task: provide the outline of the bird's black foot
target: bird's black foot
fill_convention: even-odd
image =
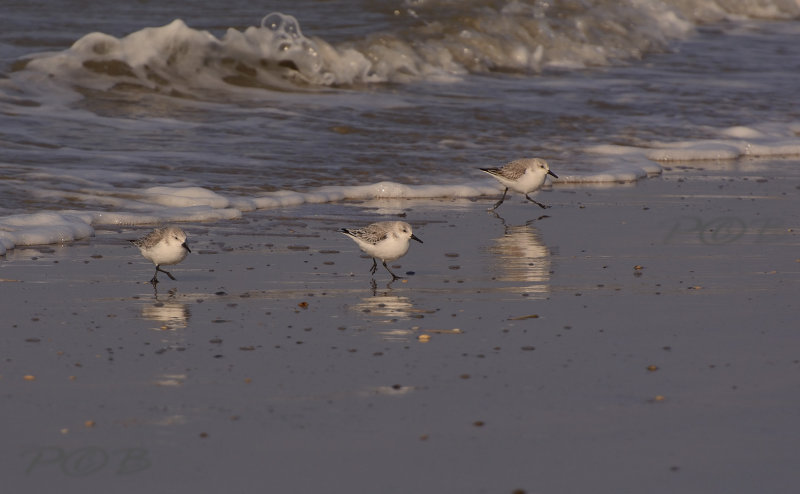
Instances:
[[[176,278],[169,272],[160,268],[160,266],[156,266],[156,271],[159,272],[159,271],[166,274],[171,280],[176,280]],[[154,278],[155,280],[155,275]]]
[[[385,261],[383,261],[383,265],[388,272],[392,275],[392,282],[393,282],[399,279],[402,279],[402,277],[398,276],[391,271],[387,265]]]
[[[506,197],[507,191],[508,193],[508,188],[505,188],[503,194],[500,199],[497,203],[495,203],[493,207],[489,209],[489,211],[493,211],[499,207],[504,201]]]
[[[551,206],[543,204],[531,198],[526,194],[525,197],[530,201],[536,204],[542,208],[543,209],[547,209]]]

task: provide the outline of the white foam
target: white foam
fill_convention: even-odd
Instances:
[[[46,212],[0,217],[0,255],[5,254],[7,250],[20,246],[61,243],[65,243],[94,235],[94,229],[90,226],[91,220],[91,214],[83,212],[69,211],[62,212]]]
[[[143,173],[117,172],[98,169],[56,169],[50,172],[17,172],[14,187],[31,199],[49,205],[81,202],[87,210],[81,211],[72,210],[37,212],[0,217],[0,253],[20,245],[61,243],[91,236],[95,227],[183,222],[221,221],[238,218],[248,211],[355,200],[378,204],[401,204],[405,201],[444,198],[471,198],[496,195],[501,187],[494,180],[483,178],[476,163],[472,176],[463,183],[411,185],[388,181],[360,185],[326,186],[301,191],[287,190],[249,194],[222,188],[213,190],[162,176],[156,178]],[[600,145],[569,151],[576,161],[550,160],[551,167],[560,177],[552,182],[557,187],[585,184],[595,186],[636,181],[661,172],[661,164],[673,161],[694,161],[696,167],[714,167],[716,163],[757,156],[766,157],[800,156],[799,122],[757,124],[719,129],[704,129],[713,138],[668,143],[655,141],[638,146]],[[152,186],[155,179],[169,183]]]
[[[171,208],[154,211],[128,212],[103,212],[99,211],[91,212],[93,226],[127,226],[161,224],[176,222],[193,222],[220,221],[236,219],[242,217],[242,211],[232,208],[218,209],[202,206],[197,207]]]
[[[740,0],[658,1],[628,0],[575,3],[566,22],[564,7],[555,2],[460,2],[455,16],[451,0],[427,0],[423,2],[407,2],[395,12],[398,22],[390,30],[366,34],[350,41],[334,44],[303,34],[300,23],[294,16],[275,12],[264,17],[259,25],[240,30],[229,28],[220,39],[206,31],[193,29],[179,19],[160,27],[146,27],[121,38],[98,32],[89,33],[76,41],[69,50],[30,56],[26,70],[11,75],[24,88],[32,81],[45,98],[60,81],[62,89],[77,86],[105,90],[123,82],[166,94],[189,93],[198,96],[205,91],[235,93],[266,89],[296,89],[300,86],[324,86],[426,80],[448,82],[460,79],[464,74],[496,71],[537,72],[547,67],[564,69],[613,64],[620,60],[641,59],[646,53],[667,49],[671,44],[692,34],[698,24],[740,18],[795,19],[800,15],[800,3],[796,0],[764,0],[749,3]]]
[[[304,192],[287,190],[263,193],[253,196],[228,195],[197,186],[158,186],[141,189],[120,187],[115,181],[119,179],[119,174],[109,173],[103,185],[103,173],[94,173],[91,181],[81,180],[64,172],[50,175],[51,180],[39,185],[29,184],[28,192],[33,196],[51,201],[64,200],[78,200],[87,205],[103,205],[113,210],[66,211],[25,214],[0,217],[0,254],[16,246],[67,242],[94,235],[94,227],[113,226],[126,226],[180,222],[222,221],[240,218],[245,211],[291,207],[306,204],[318,204],[349,200],[395,200],[449,198],[471,198],[497,194],[500,188],[494,181],[486,180],[446,185],[410,185],[389,181],[353,186],[326,186]],[[615,182],[635,180],[648,175],[646,167],[620,167],[599,173],[581,174],[563,173],[557,183],[580,183]],[[78,183],[86,186],[79,192],[72,190],[57,190],[55,182],[63,184]],[[43,180],[45,175],[39,175],[36,179]]]
[[[755,157],[769,157],[800,156],[800,139],[795,131],[799,123],[781,124],[772,123],[761,125],[732,127],[719,130],[715,133],[725,138],[666,143],[654,142],[651,149],[646,152],[647,157],[656,161],[692,161],[715,160],[735,160],[746,156]]]
[[[653,173],[652,167],[654,162],[693,161],[728,161],[740,159],[744,157],[775,157],[800,156],[800,139],[797,131],[800,127],[800,122],[785,123],[773,123],[749,126],[739,126],[720,129],[706,129],[710,132],[718,135],[722,138],[687,141],[665,142],[654,141],[643,147],[608,145],[599,145],[586,148],[587,152],[626,161],[630,164],[641,163],[648,173]]]
[[[583,34],[578,36],[558,20],[548,18],[546,10],[535,12],[516,2],[509,2],[500,12],[466,5],[462,16],[449,16],[440,20],[436,10],[425,12],[427,25],[390,33],[381,33],[338,45],[304,35],[297,19],[287,14],[271,13],[260,24],[241,31],[229,28],[220,40],[207,31],[192,29],[179,19],[160,27],[147,27],[121,38],[98,32],[86,34],[64,52],[39,54],[30,58],[25,72],[40,83],[49,79],[83,87],[106,90],[122,82],[169,94],[173,91],[195,93],[199,90],[245,91],[254,88],[282,88],[310,85],[322,86],[387,82],[406,82],[421,79],[450,82],[469,72],[484,72],[500,69],[526,72],[539,70],[544,66],[568,66],[606,65],[614,58],[639,58],[643,50],[665,47],[667,42],[690,32],[692,24],[679,18],[666,8],[641,8],[635,1],[623,9],[612,5],[607,18],[597,19],[593,13],[576,13],[581,19],[575,23]],[[614,12],[625,17],[611,26]]]
[[[157,186],[143,190],[144,201],[172,207],[190,207],[202,205],[217,209],[228,207],[230,201],[224,197],[208,189],[200,187],[175,187]]]
[[[724,20],[735,20],[743,18],[772,19],[796,19],[800,14],[800,3],[795,0],[778,0],[752,1],[730,0],[697,0],[690,2],[674,2],[676,7],[683,14],[697,22],[718,22]]]
[[[762,132],[750,127],[740,126],[726,128],[719,132],[722,135],[727,136],[732,138],[743,139],[754,139],[763,138],[766,136]]]
[[[264,17],[260,25],[240,30],[229,28],[221,39],[206,31],[193,29],[179,19],[160,27],[146,27],[121,38],[98,32],[86,34],[64,52],[40,54],[30,57],[26,70],[11,75],[22,88],[33,82],[45,94],[57,92],[47,89],[60,82],[65,89],[75,86],[106,90],[122,82],[167,94],[186,93],[201,97],[206,91],[244,94],[256,90],[392,82],[403,83],[422,79],[450,83],[466,74],[496,71],[537,72],[547,67],[560,69],[610,65],[620,60],[641,59],[645,53],[667,49],[671,43],[692,34],[697,23],[742,17],[797,19],[800,2],[773,0],[742,2],[738,0],[708,0],[697,2],[627,0],[575,7],[570,13],[570,22],[564,22],[562,6],[541,1],[529,4],[512,0],[489,7],[481,2],[461,3],[455,16],[449,1],[426,0],[395,11],[401,20],[395,30],[374,33],[335,45],[303,34],[299,21],[292,16],[275,12]],[[401,22],[406,15],[415,19],[413,23]]]
[[[658,148],[650,150],[646,154],[648,158],[657,161],[693,161],[716,160],[732,160],[742,156],[746,153],[743,146],[733,142],[717,141],[707,141],[705,142],[680,142],[665,144],[661,144]]]

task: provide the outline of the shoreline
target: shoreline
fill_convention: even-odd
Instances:
[[[126,242],[144,229],[98,230],[95,237],[68,245],[18,248],[7,253],[0,272],[8,328],[1,336],[5,350],[0,382],[5,395],[6,444],[0,452],[14,490],[42,490],[57,484],[70,493],[111,485],[118,492],[208,490],[246,491],[256,482],[275,491],[445,492],[618,492],[635,488],[658,492],[698,492],[708,487],[727,492],[781,491],[799,480],[792,463],[797,402],[792,378],[798,367],[795,331],[800,255],[796,162],[786,162],[762,178],[752,168],[724,167],[703,173],[671,167],[662,176],[615,188],[552,188],[536,198],[554,207],[543,210],[512,194],[493,216],[486,211],[496,198],[351,202],[249,212],[235,221],[184,225],[194,254],[170,269],[178,281],[162,280],[156,294],[148,282],[153,266]],[[400,215],[423,241],[389,266],[408,278],[387,285],[389,274],[379,270],[370,284],[369,261],[338,229]]]

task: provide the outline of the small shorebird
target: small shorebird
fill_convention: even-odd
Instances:
[[[491,175],[506,187],[501,198],[490,210],[494,210],[503,203],[509,188],[517,192],[524,194],[527,199],[545,209],[549,207],[535,200],[528,196],[529,193],[539,190],[544,183],[547,174],[557,178],[559,177],[549,169],[549,165],[545,160],[536,158],[514,160],[499,168],[481,168],[481,170]]]
[[[339,230],[356,242],[360,249],[373,258],[373,265],[370,271],[373,276],[377,269],[376,259],[381,259],[383,265],[392,276],[392,281],[402,278],[392,273],[385,261],[393,261],[405,255],[409,248],[409,240],[412,239],[422,243],[420,239],[413,234],[411,226],[407,222],[397,221],[385,221],[373,223],[363,228],[357,229],[347,229],[343,228]]]
[[[157,274],[159,271],[168,275],[170,279],[175,280],[174,276],[167,271],[161,269],[160,265],[173,265],[182,261],[191,251],[186,241],[186,234],[181,228],[169,226],[170,227],[157,228],[147,235],[136,240],[131,240],[131,243],[140,249],[142,255],[147,259],[153,262],[156,267],[156,271],[150,282],[154,285],[158,283]]]

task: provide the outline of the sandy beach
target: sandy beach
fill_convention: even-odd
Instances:
[[[741,160],[695,170],[690,166],[668,166],[664,174],[632,184],[552,187],[536,197],[553,207],[545,211],[514,194],[493,214],[486,211],[497,198],[348,202],[249,212],[241,220],[184,225],[193,253],[154,289],[149,283],[153,268],[128,241],[148,231],[144,228],[99,229],[94,237],[71,244],[16,248],[0,260],[0,288],[4,302],[0,380],[4,439],[0,454],[8,492],[132,492],[551,493],[573,492],[792,493],[800,480],[797,464],[800,354],[797,339],[800,228],[797,161]],[[404,219],[423,241],[390,266],[407,279],[388,284],[390,276],[380,267],[371,284],[370,263],[338,229],[385,219]]]

